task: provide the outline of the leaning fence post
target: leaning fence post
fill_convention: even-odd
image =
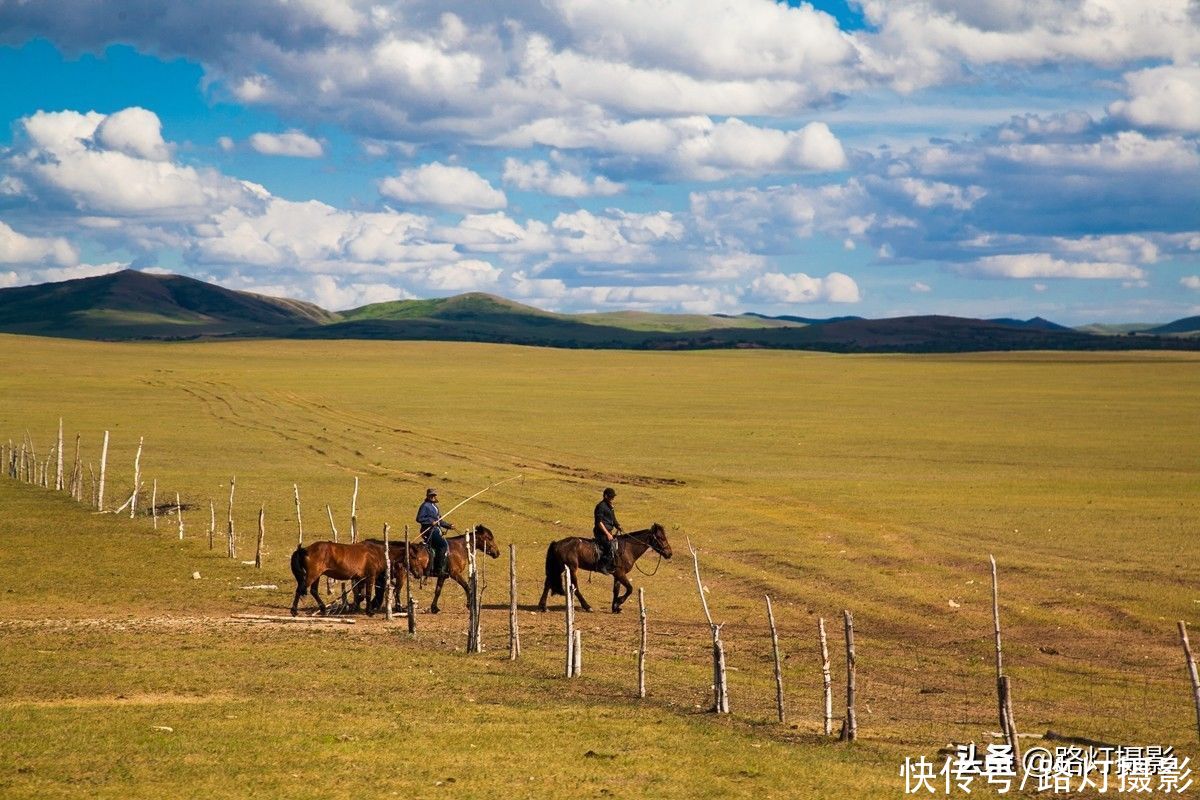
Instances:
[[[518,624],[517,586],[516,571],[516,543],[510,543],[509,548],[510,562],[509,566],[510,590],[510,611],[509,615],[510,629],[509,656],[510,660],[516,660],[520,655],[520,646]]]
[[[232,511],[236,481],[236,477],[231,477],[230,488],[227,523],[227,552],[230,559],[236,558],[236,554],[234,524]]]
[[[352,544],[357,543],[357,524],[356,507],[359,484],[359,479],[355,476],[354,483],[354,488],[352,498],[350,524],[350,540]]]
[[[784,698],[782,672],[778,636],[769,595],[765,595],[767,614],[772,640],[774,660],[774,671],[776,686],[776,701],[778,720],[781,724],[785,722]]]
[[[301,507],[298,489],[298,485],[293,483],[296,512],[296,515],[298,531],[298,547],[303,547],[303,531],[301,515]]]
[[[139,437],[139,445],[135,456],[134,473],[134,487],[130,509],[130,518],[133,519],[136,513],[138,492],[140,483],[140,460],[144,439],[144,437]]]
[[[152,499],[151,503],[152,521],[153,529],[157,530],[157,479],[155,478],[152,482]]]
[[[260,505],[260,512],[258,518],[258,535],[256,547],[255,564],[256,569],[262,569],[262,554],[265,535],[265,507]]]
[[[644,589],[639,586],[638,595],[640,630],[638,661],[638,697],[644,699],[646,695],[645,666],[646,662],[647,636],[647,615],[644,600]]]
[[[1197,672],[1197,666],[1190,647],[1185,621],[1179,620],[1178,625],[1181,641],[1184,651],[1192,687],[1193,697],[1197,718],[1197,724],[1198,734],[1200,734],[1200,679]]]
[[[176,492],[176,509],[178,528],[178,537],[181,542],[184,538],[184,526],[182,514],[182,509],[179,494]]]
[[[846,716],[841,738],[847,741],[855,741],[857,732],[855,704],[856,684],[856,667],[854,643],[853,620],[850,610],[843,610],[844,618],[847,665],[847,684],[846,699],[847,705]]]
[[[822,665],[824,696],[824,723],[823,730],[825,735],[832,735],[832,693],[830,661],[824,618],[820,617],[818,621],[819,642]]]
[[[687,544],[693,558],[696,582],[704,613],[709,624],[712,637],[713,679],[714,705],[712,710],[716,713],[729,713],[725,657],[723,643],[720,638],[720,631],[721,625],[714,623],[708,607],[700,574],[697,551],[688,538]]]

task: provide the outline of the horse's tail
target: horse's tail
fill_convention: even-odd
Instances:
[[[546,583],[550,588],[552,595],[559,596],[565,596],[565,589],[563,583],[563,575],[564,563],[558,551],[557,543],[551,542],[548,547],[545,560],[545,569]]]
[[[308,584],[306,563],[307,549],[302,546],[298,546],[292,555],[290,561],[292,573],[296,580],[299,588],[306,588]]]

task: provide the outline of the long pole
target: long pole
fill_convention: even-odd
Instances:
[[[62,491],[64,487],[63,474],[63,419],[59,417],[57,448],[57,464],[55,486],[56,491]]]
[[[176,492],[176,510],[178,526],[178,537],[181,542],[184,538],[184,526],[182,514],[182,509],[179,494]]]
[[[298,531],[298,547],[303,547],[303,531],[301,515],[301,507],[298,489],[298,485],[294,483],[294,493],[296,512],[296,516]]]
[[[509,615],[510,629],[509,656],[510,660],[517,660],[520,655],[520,649],[518,625],[518,619],[516,565],[516,543],[510,543],[509,548],[510,561],[509,565],[510,591],[510,604]]]
[[[638,697],[644,699],[646,695],[645,671],[647,642],[647,615],[644,600],[644,589],[639,587],[638,594],[640,631],[638,660]]]
[[[134,473],[134,487],[130,509],[130,518],[133,519],[136,513],[138,491],[140,483],[140,460],[144,439],[144,437],[139,437],[139,445],[135,456]]]
[[[109,443],[109,431],[105,429],[103,440],[99,471],[99,480],[97,506],[97,510],[104,511],[105,480],[106,472],[106,466]]]
[[[152,492],[151,509],[153,529],[157,530],[157,479],[155,478],[152,482]]]
[[[823,729],[825,735],[832,735],[832,690],[830,660],[824,618],[820,617],[818,621],[819,642],[822,665],[824,696],[824,724]]]
[[[352,544],[357,542],[357,519],[356,512],[357,498],[359,486],[359,479],[355,476],[354,483],[354,488],[352,496],[350,524],[350,535]]]
[[[769,595],[765,595],[767,615],[771,634],[774,659],[774,671],[776,686],[776,701],[778,720],[781,724],[785,722],[784,695],[779,641],[771,603]]]
[[[475,498],[495,487],[511,481],[524,477],[521,475],[516,475],[493,484],[479,491],[465,499],[443,514],[438,518],[438,522],[446,518],[456,510]]]
[[[406,610],[408,626],[408,632],[410,636],[415,636],[416,628],[415,607],[413,601],[411,587],[412,578],[409,533],[409,527],[406,523],[405,528],[405,575],[404,579],[406,595]]]
[[[565,594],[566,653],[565,662],[565,675],[568,679],[573,676],[574,661],[573,656],[574,635],[573,628],[573,607],[571,574],[569,567],[564,566],[563,575]]]
[[[385,584],[385,594],[384,598],[385,608],[385,620],[389,622],[393,620],[393,607],[394,603],[393,598],[394,591],[393,586],[393,580],[390,555],[390,525],[385,522],[383,531],[385,562],[385,571],[386,575]],[[299,520],[299,510],[297,516]]]
[[[236,482],[236,477],[231,477],[228,509],[227,526],[227,552],[230,559],[236,558],[236,553],[234,524],[232,511]]]
[[[255,564],[256,569],[262,569],[262,554],[265,535],[265,507],[260,505],[260,512],[258,518],[258,535],[256,547]]]
[[[1183,647],[1192,688],[1194,704],[1196,710],[1198,734],[1200,734],[1200,679],[1197,672],[1197,666],[1191,650],[1188,638],[1186,623],[1180,619],[1178,625],[1181,641]]]
[[[993,555],[989,555],[991,575],[993,614],[997,701],[1000,727],[1007,739],[1012,739],[1008,726],[1008,715],[1005,703],[1003,684],[1003,659],[998,594],[998,587],[997,566]]]
[[[857,727],[855,706],[856,684],[856,668],[854,641],[853,620],[850,610],[843,610],[844,617],[847,665],[847,689],[846,698],[847,706],[845,726],[843,732],[843,738],[848,741],[856,741]]]

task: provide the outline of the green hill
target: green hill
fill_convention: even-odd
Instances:
[[[279,335],[301,327],[332,322],[340,317],[310,303],[231,290],[184,276],[151,274],[131,269],[100,276],[0,290],[0,331],[87,339],[182,338],[218,335]]]

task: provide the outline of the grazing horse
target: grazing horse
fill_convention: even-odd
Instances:
[[[362,543],[350,544],[316,541],[305,547],[300,545],[291,555],[291,567],[297,586],[291,610],[292,616],[296,616],[298,603],[307,590],[316,601],[323,616],[327,613],[327,608],[319,596],[317,588],[320,578],[325,575],[335,580],[352,581],[356,587],[360,581],[366,590],[367,610],[369,615],[382,603],[382,592],[373,603],[370,592],[378,577],[386,572],[384,553],[381,548]],[[359,599],[356,595],[356,606]]]
[[[553,542],[548,547],[545,560],[545,583],[537,609],[545,612],[548,594],[564,596],[563,568],[569,568],[575,595],[584,611],[592,610],[580,591],[576,570],[596,571],[601,559],[593,538],[571,537]],[[618,535],[618,555],[613,573],[613,586],[612,613],[620,613],[622,605],[632,592],[632,585],[626,577],[636,562],[648,549],[652,549],[664,558],[671,559],[672,552],[664,527],[658,523],[652,523],[650,528]]]
[[[433,598],[430,608],[431,613],[439,613],[438,603],[442,589],[447,577],[451,578],[463,588],[464,592],[468,591],[467,574],[468,570],[466,536],[446,537],[449,546],[447,560],[449,575],[438,575]],[[422,579],[432,574],[429,570],[431,551],[425,543],[415,542],[411,547],[408,563],[408,568],[413,578]],[[407,579],[405,546],[404,542],[390,542],[390,556],[393,573],[393,583],[398,598]],[[481,524],[475,526],[476,549],[493,558],[498,558],[500,553],[491,530]],[[381,575],[376,583],[379,596],[384,595],[383,582],[387,576]],[[382,552],[383,540],[371,539],[368,543],[378,546]]]

